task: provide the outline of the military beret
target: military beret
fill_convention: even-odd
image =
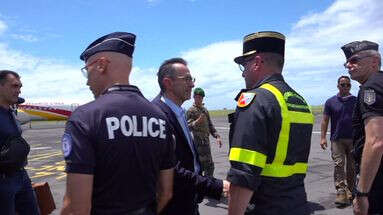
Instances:
[[[361,51],[372,50],[378,51],[379,44],[369,41],[363,40],[365,41],[355,41],[347,44],[341,47],[346,57],[346,59],[350,58],[353,55]]]
[[[205,96],[204,90],[203,89],[198,87],[199,88],[195,88],[194,91],[194,95],[199,95],[203,97]]]
[[[243,55],[235,58],[234,61],[239,64],[242,64],[244,60],[246,57],[256,53],[268,52],[280,54],[280,55],[284,56],[285,48],[285,36],[282,34],[277,32],[271,31],[260,31],[262,32],[253,33],[245,36],[243,42]]]
[[[25,102],[25,99],[21,97],[18,97],[17,103],[15,104],[21,104]]]
[[[116,52],[128,55],[130,57],[132,57],[135,45],[135,40],[136,36],[134,34],[125,32],[114,32],[101,37],[90,44],[80,56],[80,59],[85,61],[90,57],[95,54],[99,52],[109,51],[112,52]]]

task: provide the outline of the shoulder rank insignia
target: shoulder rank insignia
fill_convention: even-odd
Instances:
[[[237,105],[237,106],[243,108],[241,107],[245,107],[249,105],[252,101],[256,95],[254,92],[244,92],[243,94],[242,92],[238,100]]]
[[[364,101],[367,105],[371,105],[375,103],[376,99],[376,94],[374,90],[372,89],[367,89],[369,90],[365,90],[364,93]]]

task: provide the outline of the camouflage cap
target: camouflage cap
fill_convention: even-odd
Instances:
[[[199,95],[203,97],[205,96],[204,90],[202,88],[198,87],[199,88],[195,88],[194,91],[194,95]]]

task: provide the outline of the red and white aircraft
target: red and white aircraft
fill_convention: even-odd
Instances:
[[[31,121],[58,121],[67,120],[75,109],[80,105],[76,104],[68,105],[61,104],[57,105],[57,104],[53,105],[45,104],[19,104],[17,108],[16,119],[22,124],[24,124]]]

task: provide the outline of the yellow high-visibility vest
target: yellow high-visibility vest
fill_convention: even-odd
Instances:
[[[229,160],[248,164],[262,168],[261,176],[263,176],[283,178],[291,176],[295,174],[305,174],[307,171],[307,163],[301,162],[297,162],[291,165],[285,165],[284,163],[286,159],[289,140],[291,123],[306,124],[314,124],[314,117],[310,106],[305,102],[303,98],[296,94],[289,91],[283,94],[277,88],[267,82],[259,87],[265,89],[274,95],[281,109],[281,119],[282,117],[281,129],[279,133],[274,160],[270,163],[266,163],[267,155],[256,151],[234,147],[230,149]],[[291,104],[286,102],[289,97],[296,97],[303,101],[306,105]],[[289,110],[288,107],[297,108],[308,110],[308,112],[302,112]]]

